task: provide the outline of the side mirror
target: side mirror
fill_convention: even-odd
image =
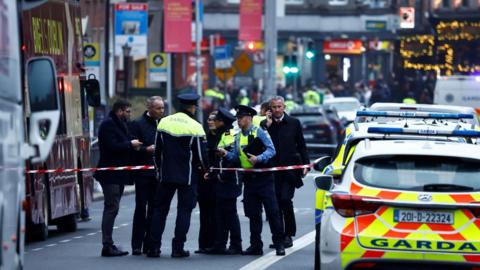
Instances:
[[[328,166],[331,162],[331,157],[327,156],[325,156],[320,158],[319,158],[314,161],[313,164],[314,162],[313,168],[317,171],[322,172],[326,166]]]
[[[333,177],[330,175],[322,175],[316,177],[315,180],[316,187],[321,190],[328,191],[332,188],[333,184]]]
[[[30,157],[32,162],[41,162],[46,159],[53,144],[59,123],[60,113],[59,99],[56,76],[56,72],[54,64],[50,57],[37,57],[28,61],[26,69],[27,73],[27,81],[31,114],[29,120],[29,141],[34,150]]]
[[[89,74],[88,79],[82,82],[85,88],[86,92],[87,102],[89,106],[93,107],[97,107],[101,105],[100,85],[94,74]]]

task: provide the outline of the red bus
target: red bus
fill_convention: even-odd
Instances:
[[[46,161],[39,165],[27,163],[27,168],[36,169],[81,168],[91,167],[90,160],[90,138],[88,112],[87,91],[81,82],[83,55],[81,22],[79,1],[71,0],[49,0],[33,1],[22,1],[20,16],[22,35],[22,54],[24,62],[39,56],[47,56],[53,59],[56,67],[60,108],[60,116],[59,125],[51,151]],[[48,236],[48,227],[55,224],[58,230],[65,231],[76,231],[78,216],[89,207],[92,200],[93,188],[93,173],[51,173],[27,175],[26,180],[26,221],[27,237],[36,240],[45,240]]]

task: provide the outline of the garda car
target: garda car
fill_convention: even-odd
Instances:
[[[420,269],[449,269],[467,267],[480,263],[480,182],[477,177],[480,173],[480,146],[457,141],[448,141],[413,138],[409,139],[373,140],[367,138],[358,143],[348,162],[339,182],[334,183],[332,176],[324,175],[316,178],[317,188],[329,192],[323,202],[325,211],[320,215],[321,225],[317,250],[318,260],[315,269],[405,269],[420,265]],[[368,127],[370,132],[380,134],[410,134],[434,136],[457,136],[465,138],[480,136],[480,132],[472,130],[433,131],[377,127]]]

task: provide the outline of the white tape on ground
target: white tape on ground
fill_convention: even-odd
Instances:
[[[304,248],[309,245],[315,241],[315,230],[309,233],[294,241],[293,247],[286,249],[286,256],[277,256],[275,251],[270,252],[267,254],[259,258],[240,268],[240,270],[262,270],[266,269],[273,264],[289,255],[290,255]]]

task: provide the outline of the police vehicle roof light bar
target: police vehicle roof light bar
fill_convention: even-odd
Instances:
[[[446,113],[439,113],[421,112],[417,112],[385,111],[357,111],[356,117],[377,117],[400,118],[419,118],[442,119],[474,119],[474,114],[468,114]]]
[[[368,133],[387,134],[401,134],[412,135],[435,136],[442,136],[463,137],[476,138],[480,138],[480,131],[470,130],[447,130],[425,129],[399,128],[376,127],[370,127],[367,129]]]

